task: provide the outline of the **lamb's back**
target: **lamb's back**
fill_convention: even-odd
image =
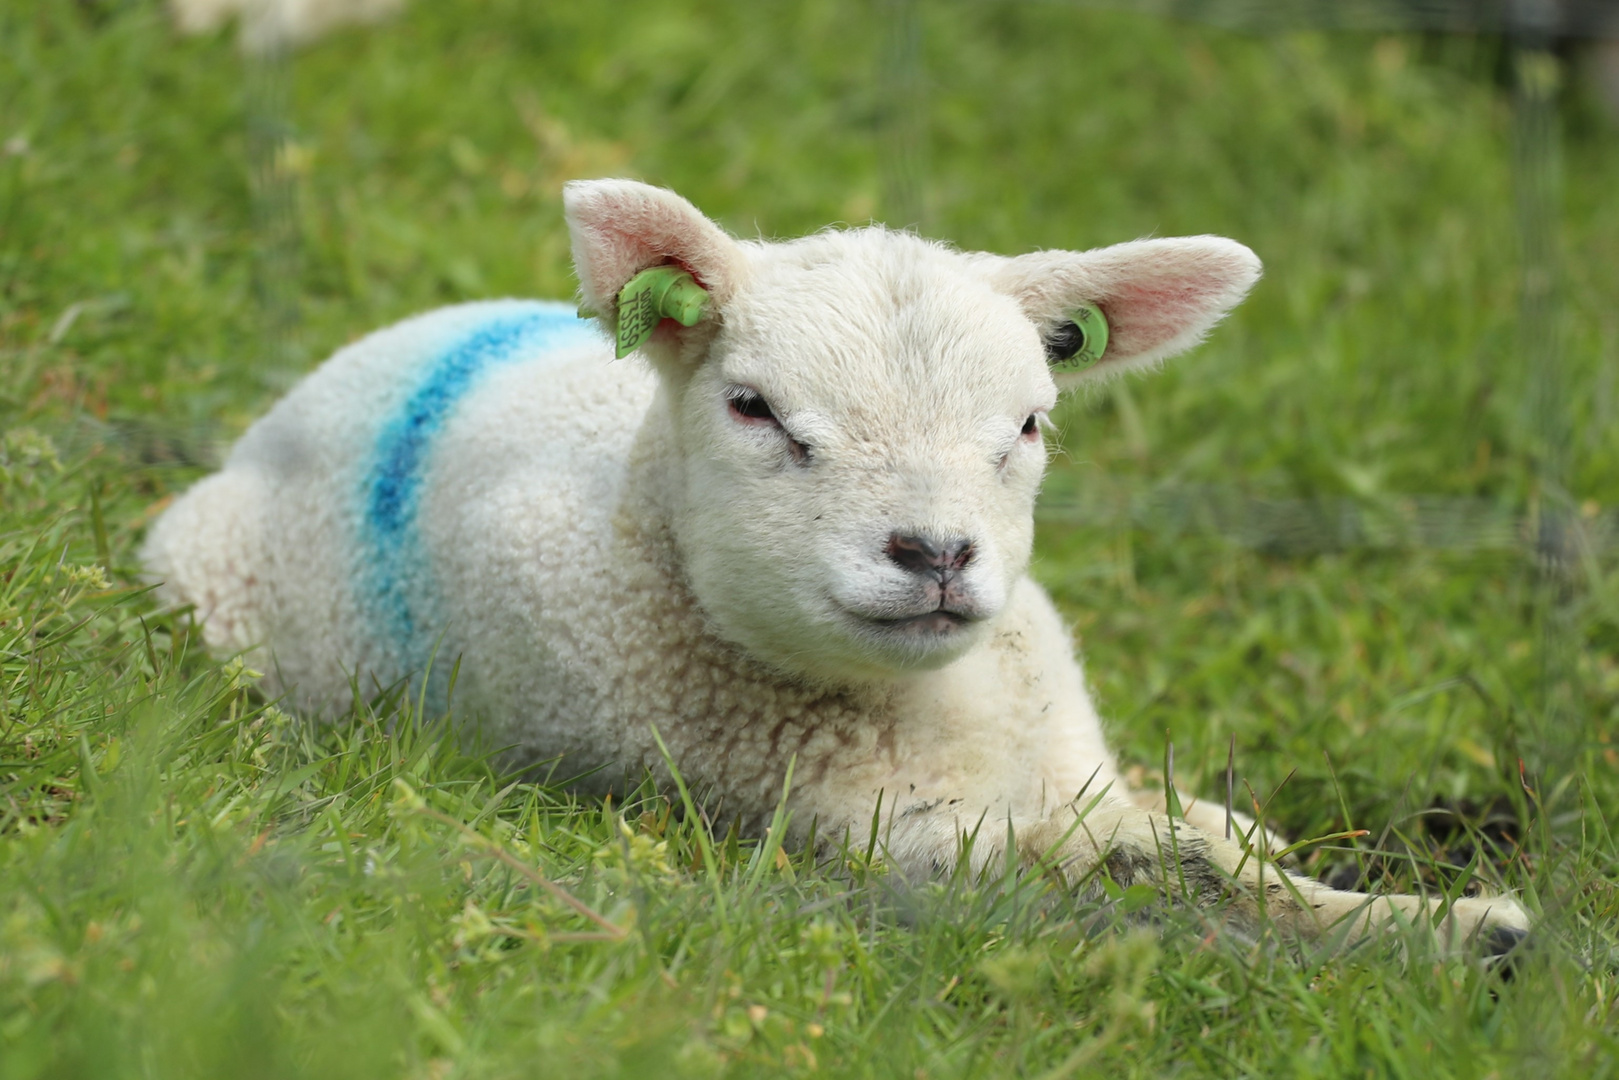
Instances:
[[[513,372],[528,371],[532,392],[555,395],[548,385],[568,370],[605,368],[608,350],[565,304],[531,301],[493,301],[440,309],[380,331],[344,348],[299,384],[241,438],[221,471],[194,486],[156,523],[143,554],[170,602],[195,604],[210,646],[219,649],[261,648],[252,661],[270,675],[270,690],[290,690],[294,704],[318,711],[342,706],[356,674],[365,689],[388,684],[419,668],[448,635],[438,584],[420,543],[423,497],[448,460],[466,456],[467,437],[447,438]],[[566,434],[534,427],[516,434],[534,446],[564,440]],[[513,434],[495,432],[488,442]]]

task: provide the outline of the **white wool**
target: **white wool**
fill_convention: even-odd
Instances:
[[[570,184],[565,197],[584,303],[610,326],[617,292],[640,269],[671,262],[690,270],[713,298],[704,319],[689,329],[666,319],[637,357],[615,363],[605,339],[564,305],[517,301],[465,305],[427,314],[345,347],[248,431],[221,472],[192,488],[152,529],[144,559],[170,602],[194,604],[212,648],[263,650],[268,689],[313,712],[342,707],[354,676],[367,689],[419,674],[436,653],[434,694],[459,656],[456,708],[524,760],[562,759],[555,773],[601,789],[650,772],[669,780],[654,728],[687,782],[756,832],[774,810],[791,759],[793,837],[865,836],[880,799],[886,856],[912,875],[951,867],[975,830],[974,863],[1000,858],[1010,826],[1022,862],[1053,858],[1078,880],[1103,858],[1116,880],[1151,879],[1170,829],[1207,900],[1234,874],[1247,891],[1237,913],[1252,918],[1261,891],[1272,913],[1306,931],[1351,916],[1369,924],[1426,909],[1417,897],[1367,898],[1296,878],[1302,904],[1217,833],[1224,815],[1205,802],[1174,824],[1124,787],[1063,622],[1028,574],[1033,506],[1046,459],[1037,423],[1058,397],[1042,338],[1083,303],[1100,305],[1115,333],[1092,378],[1160,359],[1199,340],[1258,280],[1259,261],[1239,243],[1205,236],[1009,258],[971,254],[878,228],[826,233],[787,243],[737,242],[673,193],[622,180]],[[1525,924],[1510,900],[1458,902],[1451,932]]]
[[[393,15],[403,7],[404,0],[169,0],[176,25],[185,33],[207,33],[215,31],[233,18],[238,19],[241,44],[244,51],[254,54],[272,52],[310,42],[343,25],[375,23]]]

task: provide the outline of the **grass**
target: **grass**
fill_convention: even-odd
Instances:
[[[1588,560],[1563,607],[1555,696],[1546,696],[1535,574],[1522,557],[1379,550],[1284,558],[1209,535],[1047,521],[1034,569],[1074,622],[1122,757],[1150,775],[1173,740],[1179,777],[1212,794],[1234,735],[1241,775],[1294,837],[1367,827],[1366,839],[1308,853],[1306,867],[1395,887],[1445,887],[1462,863],[1523,891],[1543,927],[1512,982],[1410,942],[1343,953],[1234,932],[1127,894],[1104,908],[1074,906],[1039,878],[898,887],[858,841],[833,866],[718,836],[650,790],[605,807],[499,774],[471,741],[387,695],[326,726],[283,714],[143,593],[132,555],[144,525],[295,377],[343,341],[407,312],[472,296],[571,293],[558,188],[570,176],[625,172],[676,186],[738,232],[783,235],[883,214],[883,16],[855,3],[416,4],[401,22],[332,39],[294,59],[282,115],[225,39],[176,40],[154,2],[0,0],[0,983],[0,1076],[905,1076],[1613,1076],[1616,1067],[1614,817],[1619,811],[1619,595],[1610,558]],[[1525,505],[1539,499],[1518,300],[1509,100],[1499,42],[1300,33],[1261,37],[1059,5],[951,1],[921,10],[928,85],[924,227],[967,247],[1088,246],[1150,233],[1226,232],[1262,253],[1269,275],[1251,301],[1193,357],[1066,407],[1051,493],[1219,484],[1258,496],[1377,498],[1424,491]],[[1572,81],[1562,99],[1561,323],[1576,503],[1618,504],[1619,136]],[[271,120],[288,125],[267,189],[298,193],[284,219],[254,209],[253,150]],[[1507,851],[1424,811],[1457,807]]]

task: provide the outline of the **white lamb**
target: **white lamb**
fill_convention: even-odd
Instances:
[[[194,34],[213,32],[233,18],[238,20],[241,49],[250,54],[274,53],[313,41],[341,26],[374,23],[394,15],[403,7],[404,0],[169,0],[173,19],[182,32]]]
[[[1175,848],[1198,904],[1234,892],[1233,916],[1252,922],[1260,910],[1303,932],[1428,919],[1437,902],[1412,896],[1367,897],[1280,873],[1222,837],[1224,810],[1203,802],[1173,823],[1156,795],[1126,793],[1059,613],[1025,572],[1045,455],[1041,427],[1062,386],[1157,361],[1194,345],[1257,281],[1261,264],[1245,246],[1216,237],[1138,241],[1083,253],[1048,251],[1012,258],[967,253],[882,228],[826,232],[788,243],[737,242],[676,194],[631,181],[571,183],[565,203],[585,308],[636,346],[635,320],[651,310],[640,360],[613,363],[613,348],[568,305],[520,300],[469,304],[422,315],[343,349],[246,433],[222,471],[195,485],[152,529],[144,559],[171,602],[194,605],[211,648],[267,651],[268,687],[310,712],[343,706],[356,673],[365,687],[420,674],[436,651],[433,686],[460,656],[457,708],[528,760],[562,756],[562,772],[599,786],[647,770],[668,781],[654,726],[684,777],[757,832],[778,802],[788,761],[796,756],[791,839],[866,835],[879,802],[886,857],[913,876],[952,867],[975,829],[974,866],[1001,859],[1009,828],[1022,864],[1050,861],[1078,882],[1099,867],[1119,883],[1165,881],[1160,852]],[[1512,900],[1462,899],[1451,905],[1444,934],[1509,944],[1528,924]],[[628,298],[664,265],[656,292],[683,270],[665,306]]]

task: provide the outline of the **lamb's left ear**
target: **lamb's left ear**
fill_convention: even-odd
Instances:
[[[676,354],[690,335],[686,328],[711,323],[737,290],[747,265],[739,244],[689,202],[672,191],[629,180],[572,181],[564,187],[564,202],[583,308],[600,319],[610,334],[615,334],[620,324],[618,307],[621,292],[641,271],[664,266],[691,274],[693,280],[683,286],[686,301],[676,318],[672,307],[660,312],[647,303],[653,352],[665,355],[671,346]],[[630,291],[647,300],[639,286]]]
[[[1047,251],[1011,258],[991,258],[981,264],[995,288],[1017,300],[1045,338],[1059,387],[1147,365],[1193,347],[1226,314],[1244,298],[1261,274],[1261,262],[1248,247],[1222,237],[1141,240],[1085,252]],[[1099,310],[1106,323],[1106,347],[1093,364],[1064,362],[1064,352],[1073,353],[1077,326],[1083,331],[1087,306]]]

